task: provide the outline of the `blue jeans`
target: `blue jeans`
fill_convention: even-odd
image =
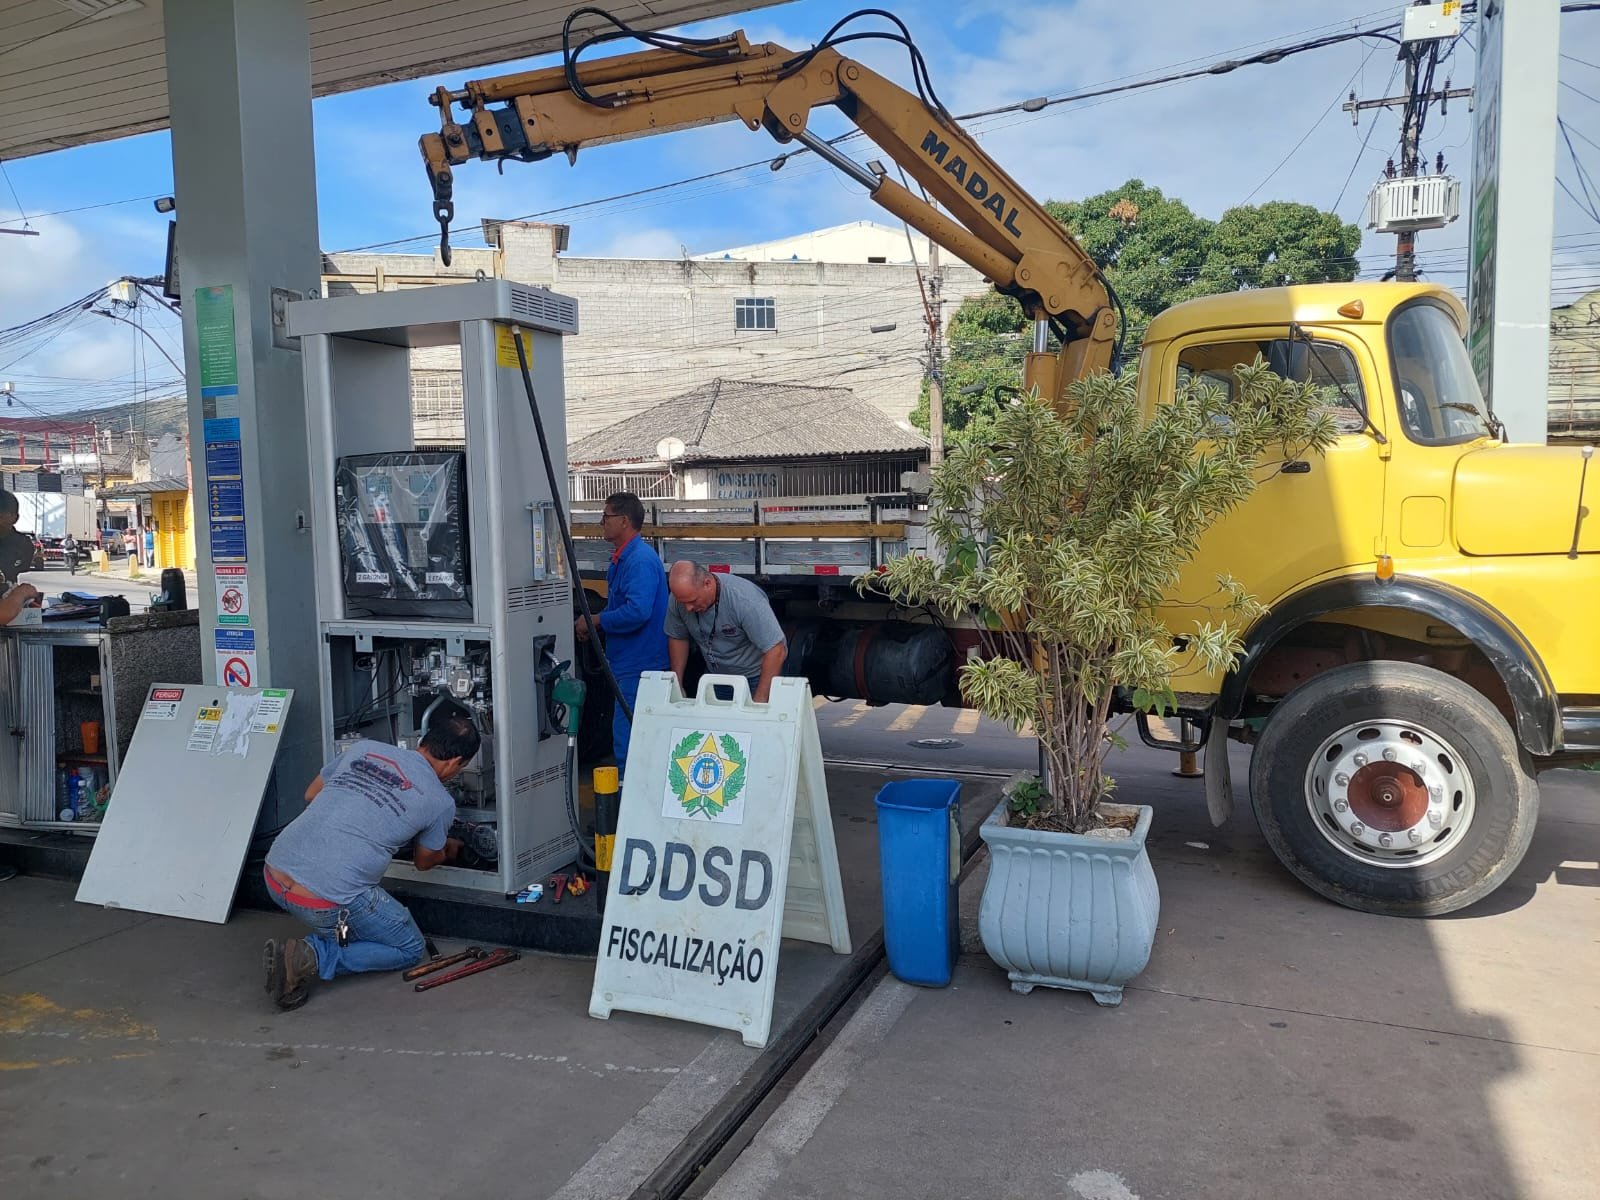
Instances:
[[[339,908],[310,908],[280,896],[270,887],[269,892],[279,906],[313,930],[304,940],[315,949],[320,977],[327,981],[342,973],[398,970],[418,964],[425,952],[425,940],[407,909],[380,887],[369,888],[347,906],[349,930],[348,944],[340,947],[336,931]]]
[[[613,751],[620,778],[625,770],[631,735],[631,724],[625,714],[621,703],[613,701]],[[616,676],[621,694],[630,709],[635,706],[641,680],[639,675],[626,674]]]

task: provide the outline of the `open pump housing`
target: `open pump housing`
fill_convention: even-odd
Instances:
[[[301,339],[307,392],[315,555],[326,756],[361,738],[415,748],[429,713],[444,697],[470,710],[483,738],[478,757],[451,784],[471,852],[462,862],[423,873],[397,859],[389,874],[418,882],[510,894],[574,859],[578,847],[568,814],[577,782],[563,720],[573,654],[572,584],[554,514],[565,498],[546,475],[512,336],[520,329],[553,462],[566,463],[562,336],[577,333],[577,305],[569,297],[503,280],[296,302],[289,307],[289,331]],[[463,398],[463,442],[418,446],[413,422],[413,349],[459,350]]]

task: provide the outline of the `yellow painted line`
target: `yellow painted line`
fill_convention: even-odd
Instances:
[[[1164,739],[1176,741],[1178,736],[1166,719],[1152,714],[1147,719],[1152,730]]]
[[[34,1070],[75,1065],[85,1065],[95,1063],[95,1059],[68,1056],[47,1060],[16,1061],[10,1060],[0,1060],[0,1072],[9,1071]],[[123,1052],[109,1056],[110,1061],[119,1061],[149,1057],[154,1051]]]
[[[47,1023],[68,1026],[77,1036],[149,1039],[157,1037],[157,1031],[152,1027],[135,1020],[120,1010],[82,1008],[69,1010],[39,993],[0,993],[0,1034],[17,1034],[27,1032]]]
[[[963,709],[958,712],[953,725],[952,733],[956,734],[969,735],[977,731],[981,715],[974,709]]]
[[[916,705],[910,705],[889,725],[888,730],[892,732],[902,732],[910,730],[916,727],[927,710],[926,706]]]
[[[860,721],[870,710],[870,706],[863,701],[855,704],[848,715],[836,723],[836,727],[848,727]]]
[[[815,696],[813,700],[813,706],[814,710],[820,710],[825,704],[829,703],[826,697],[819,696]]]
[[[1033,739],[1036,735],[1033,728],[1030,723],[1025,723],[1022,727],[1017,730],[1016,737],[1024,739]]]

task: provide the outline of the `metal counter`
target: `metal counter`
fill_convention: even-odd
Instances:
[[[0,824],[93,833],[98,821],[61,821],[58,802],[58,771],[88,765],[113,785],[150,685],[155,682],[201,683],[201,664],[198,612],[190,610],[115,617],[105,626],[90,620],[0,626]],[[100,746],[94,754],[84,752],[79,725],[89,720],[101,722]]]

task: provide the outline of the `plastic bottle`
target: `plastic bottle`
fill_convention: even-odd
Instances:
[[[69,773],[66,768],[58,768],[56,786],[56,797],[58,816],[63,812],[71,811],[71,799],[69,785]],[[71,818],[65,817],[60,817],[64,820]]]
[[[97,768],[85,766],[79,769],[80,784],[76,808],[77,812],[77,819],[83,819],[87,816],[91,816],[96,803],[97,793]]]
[[[66,823],[76,819],[78,802],[79,780],[76,771],[66,773],[67,797],[58,814],[59,819]]]

